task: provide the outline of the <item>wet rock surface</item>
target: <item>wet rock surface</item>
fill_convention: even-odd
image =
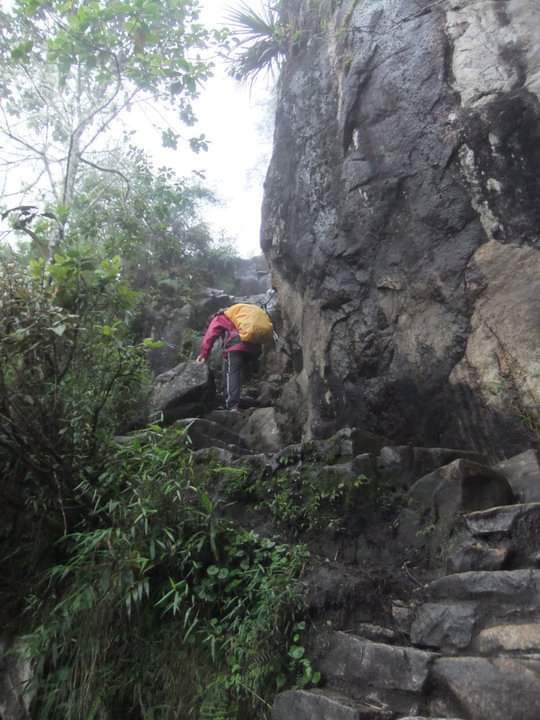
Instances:
[[[185,362],[158,376],[155,380],[149,404],[149,410],[150,418],[158,421],[162,419],[167,424],[181,418],[191,417],[202,414],[210,408],[215,400],[215,388],[213,380],[206,364],[198,364],[194,362]]]
[[[540,288],[540,218],[537,200],[540,183],[540,57],[533,29],[540,23],[540,8],[534,0],[429,3],[412,0],[343,0],[315,5],[307,0],[284,2],[284,21],[296,32],[281,79],[273,157],[267,179],[263,211],[262,244],[279,291],[298,407],[295,419],[307,433],[328,433],[345,422],[406,442],[474,448],[500,459],[530,446],[530,435],[520,419],[536,412],[539,394],[537,343],[540,309],[536,301]]]

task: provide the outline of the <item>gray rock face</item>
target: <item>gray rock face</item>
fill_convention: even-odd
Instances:
[[[540,204],[540,54],[535,34],[540,22],[540,5],[534,0],[419,3],[415,0],[343,0],[315,4],[307,0],[285,0],[283,20],[295,30],[280,86],[274,154],[267,178],[261,239],[281,301],[285,335],[290,339],[295,388],[302,408],[295,415],[307,433],[318,434],[322,426],[352,424],[407,442],[420,438],[428,444],[482,449],[494,456],[525,449],[527,434],[519,418],[535,412],[540,396],[537,343],[540,320]]]
[[[199,364],[192,362],[178,364],[172,369],[160,375],[155,379],[149,405],[150,416],[162,414],[165,422],[169,423],[175,420],[200,414],[211,405],[215,398],[215,387],[206,364]]]

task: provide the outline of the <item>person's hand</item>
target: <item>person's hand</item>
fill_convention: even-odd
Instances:
[[[199,355],[196,359],[196,363],[199,364],[203,364],[207,361],[206,360],[203,356]]]

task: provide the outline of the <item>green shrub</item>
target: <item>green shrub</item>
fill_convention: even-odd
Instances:
[[[291,668],[288,653],[302,605],[302,592],[297,580],[307,559],[305,548],[287,546],[238,528],[223,518],[220,508],[194,474],[190,454],[181,431],[151,428],[140,436],[111,449],[105,469],[94,482],[82,482],[77,490],[94,509],[81,521],[79,529],[62,540],[59,550],[65,558],[47,573],[47,583],[34,596],[29,608],[37,625],[25,642],[36,664],[36,716],[69,720],[100,718],[252,717],[256,706],[261,718],[268,707],[266,699],[283,679],[298,671],[298,662]]]

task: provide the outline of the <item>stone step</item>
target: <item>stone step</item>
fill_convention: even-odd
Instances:
[[[495,625],[481,630],[475,639],[472,648],[478,653],[483,655],[508,654],[540,654],[540,622],[521,622],[512,624],[508,623]]]
[[[391,720],[396,716],[393,712],[368,703],[355,701],[334,691],[314,689],[316,690],[292,690],[281,693],[275,699],[272,710],[272,720]]]
[[[502,602],[510,602],[521,608],[529,604],[538,605],[540,601],[540,570],[528,569],[504,571],[473,571],[445,576],[434,581],[423,589],[423,595],[432,600],[470,600]]]
[[[314,662],[328,684],[356,699],[366,700],[382,707],[387,706],[402,714],[419,712],[421,696],[428,677],[430,665],[435,657],[433,653],[406,647],[374,642],[343,632],[330,632],[316,639]]]
[[[421,593],[425,602],[418,605],[411,628],[411,640],[413,644],[451,654],[464,650],[486,652],[496,647],[501,651],[529,652],[538,649],[536,638],[540,637],[531,631],[531,639],[527,640],[527,628],[533,628],[540,617],[540,570],[516,570],[514,571],[476,572],[460,573],[443,577],[426,586]]]
[[[466,514],[463,518],[463,526],[453,535],[448,553],[446,568],[449,573],[483,570],[507,570],[540,567],[540,502],[499,506]]]
[[[432,677],[434,692],[433,700],[439,707],[442,703],[449,713],[456,714],[456,707],[470,720],[537,720],[540,716],[540,656],[530,656],[526,658],[497,657],[493,658],[469,657],[439,657],[433,662]]]
[[[514,533],[520,529],[520,525],[525,525],[540,533],[540,502],[534,502],[501,506],[470,513],[465,516],[465,523],[468,530],[475,536],[481,537],[486,535],[501,534],[506,535]]]

